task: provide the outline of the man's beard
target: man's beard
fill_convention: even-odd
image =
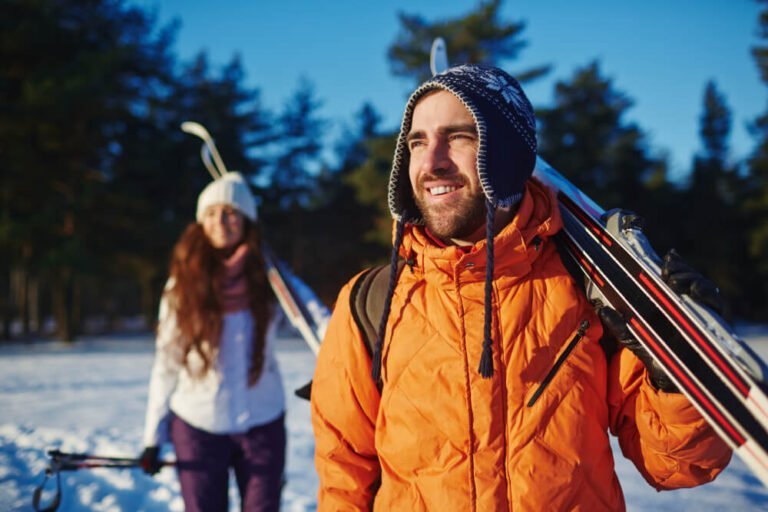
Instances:
[[[429,193],[422,188],[420,193],[415,195],[415,201],[431,234],[443,240],[458,239],[466,239],[480,228],[484,223],[486,217],[485,196],[481,190],[463,197],[456,203],[449,205],[427,205],[422,196]]]

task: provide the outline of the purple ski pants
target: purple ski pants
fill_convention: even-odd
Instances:
[[[279,510],[282,481],[285,459],[286,435],[283,416],[267,424],[255,427],[242,434],[213,434],[193,427],[174,415],[171,421],[170,432],[177,459],[177,471],[186,512],[226,512],[228,507],[229,468],[233,467],[241,499],[241,511],[246,512],[271,512]]]

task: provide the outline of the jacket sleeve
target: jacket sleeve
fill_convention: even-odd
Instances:
[[[318,511],[355,511],[370,510],[379,481],[380,469],[374,442],[376,420],[380,397],[378,389],[372,379],[370,358],[350,310],[349,303],[351,284],[347,284],[340,293],[318,356],[311,392],[311,410],[315,441],[315,463],[319,478]]]
[[[611,432],[618,437],[623,454],[632,461],[649,484],[659,490],[693,487],[713,480],[727,465],[733,453],[683,394],[657,391],[650,382],[643,363],[627,349],[623,348],[611,360],[609,371],[608,399],[610,411]]]
[[[158,446],[168,440],[167,427],[167,421],[170,411],[170,400],[177,383],[181,365],[181,359],[176,342],[178,331],[175,314],[169,306],[167,299],[161,299],[156,340],[156,350],[150,378],[143,442],[144,446]]]

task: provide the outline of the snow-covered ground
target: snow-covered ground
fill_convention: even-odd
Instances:
[[[20,345],[0,345],[0,512],[30,510],[33,491],[42,481],[47,462],[46,451],[51,449],[116,456],[136,456],[140,449],[147,385],[153,353],[153,343],[150,335],[96,338],[69,345],[49,342]],[[174,470],[166,469],[152,478],[135,469],[93,469],[62,473],[62,511],[151,511],[184,510]],[[629,511],[741,511],[768,510],[768,491],[737,457],[715,482],[695,489],[658,493],[647,485],[633,466],[617,453],[617,471],[624,488]],[[314,356],[298,338],[285,337],[279,345],[278,357],[285,380],[288,399],[287,425],[289,434],[287,480],[283,493],[283,511],[315,511],[317,479],[312,462],[313,444],[308,403],[295,397],[292,391],[310,380],[314,365]],[[768,359],[768,332],[762,330],[744,334],[763,358]],[[230,510],[238,510],[235,488],[231,491]]]

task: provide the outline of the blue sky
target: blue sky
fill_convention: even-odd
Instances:
[[[705,82],[714,79],[733,113],[732,158],[744,158],[755,145],[745,126],[767,107],[768,89],[761,83],[749,49],[758,42],[756,34],[759,5],[753,0],[582,0],[506,0],[501,11],[505,20],[525,21],[527,25],[523,35],[528,44],[518,60],[504,64],[510,73],[547,63],[554,67],[548,76],[525,86],[534,106],[550,105],[555,81],[571,78],[575,70],[598,58],[603,74],[613,79],[616,87],[636,102],[627,117],[647,132],[652,150],[668,152],[675,177],[687,168],[694,153],[699,148],[698,125]],[[134,4],[156,11],[162,24],[176,17],[181,23],[175,49],[184,60],[205,49],[214,65],[225,64],[237,52],[245,65],[248,85],[259,86],[265,105],[278,110],[303,77],[310,79],[323,106],[320,114],[332,121],[335,134],[367,100],[383,115],[385,128],[397,126],[410,84],[391,75],[385,53],[399,30],[397,12],[419,14],[430,20],[456,17],[473,9],[478,2],[466,0],[321,1],[299,0],[132,0]]]

